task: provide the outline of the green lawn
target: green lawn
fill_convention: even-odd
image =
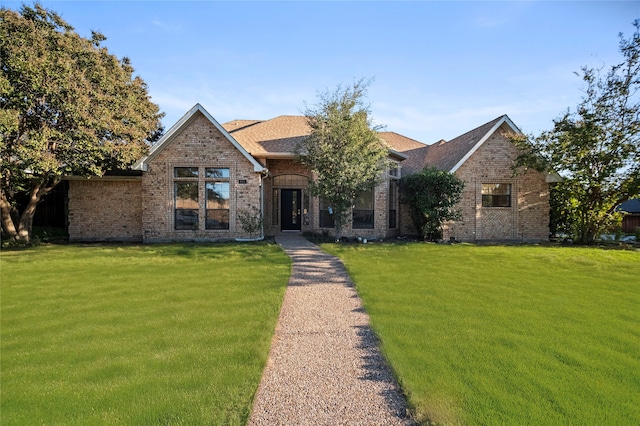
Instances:
[[[252,400],[262,374],[290,270],[290,260],[277,246],[264,243],[255,245],[224,244],[212,245],[87,246],[42,246],[24,250],[4,251],[0,254],[1,288],[1,421],[3,425],[42,424],[52,425],[121,424],[244,424],[250,412]]]
[[[342,258],[355,282],[375,329],[382,341],[383,351],[390,362],[420,419],[444,424],[489,425],[522,424],[573,424],[640,425],[640,252],[579,248],[519,246],[510,247],[492,246],[409,244],[401,245],[381,244],[377,245],[323,245],[324,249]]]

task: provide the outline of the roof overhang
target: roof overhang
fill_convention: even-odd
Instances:
[[[177,123],[173,125],[151,149],[148,155],[140,160],[132,166],[132,170],[139,170],[146,171],[148,168],[148,163],[154,158],[193,120],[198,112],[202,114],[213,126],[220,131],[223,135],[253,166],[255,172],[265,173],[266,169],[237,142],[206,110],[201,104],[197,103],[194,107],[185,114]]]

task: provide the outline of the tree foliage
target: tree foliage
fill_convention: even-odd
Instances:
[[[605,73],[600,69],[583,67],[579,75],[586,85],[583,98],[574,111],[569,110],[554,121],[553,128],[536,136],[520,137],[513,140],[524,152],[516,161],[516,167],[528,166],[541,170],[555,170],[565,179],[553,189],[557,192],[553,209],[564,213],[563,228],[571,231],[578,242],[589,244],[615,220],[615,208],[618,204],[638,195],[640,187],[640,93],[640,21],[634,21],[635,32],[626,40],[621,33],[619,49],[625,61],[613,66]]]
[[[28,240],[37,203],[58,184],[63,175],[101,176],[105,171],[125,167],[146,153],[149,143],[160,137],[162,131],[158,106],[151,102],[146,85],[140,77],[136,76],[128,58],[118,59],[100,44],[106,39],[102,34],[94,32],[89,40],[79,36],[70,25],[53,12],[36,3],[33,7],[23,6],[19,13],[5,8],[0,9],[0,153],[1,157],[0,200],[2,231],[10,239]],[[21,193],[26,193],[29,203],[23,210],[19,211],[16,197]]]
[[[400,187],[401,201],[409,206],[414,226],[423,239],[434,241],[442,238],[442,228],[445,221],[460,219],[460,213],[454,206],[460,201],[464,187],[464,182],[451,173],[427,166],[421,172],[403,177],[400,181]]]
[[[321,94],[318,104],[306,110],[305,115],[312,132],[297,149],[299,160],[310,168],[315,176],[309,187],[311,194],[325,199],[332,206],[336,235],[339,240],[343,228],[349,219],[349,213],[355,198],[379,183],[388,164],[388,150],[378,134],[379,127],[372,125],[368,106],[364,104],[368,83],[360,79],[351,86],[344,88],[340,86],[333,92],[325,92]]]

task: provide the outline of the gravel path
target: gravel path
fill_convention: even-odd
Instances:
[[[376,338],[369,326],[369,318],[362,308],[361,302],[342,264],[338,259],[323,252],[315,245],[300,236],[282,236],[275,239],[293,260],[293,268],[285,296],[267,364],[255,400],[249,425],[414,425],[407,412],[405,399],[394,380],[379,351]]]

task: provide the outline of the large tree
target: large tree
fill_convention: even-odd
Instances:
[[[464,182],[453,174],[436,168],[427,166],[420,172],[403,177],[400,182],[401,201],[409,206],[413,223],[417,231],[424,240],[435,241],[442,238],[442,228],[445,221],[460,219],[460,213],[455,207],[461,198],[464,187]]]
[[[379,183],[388,164],[388,149],[378,134],[379,127],[372,124],[369,108],[365,101],[368,82],[360,80],[347,87],[340,86],[333,92],[327,91],[319,95],[319,102],[313,107],[307,107],[305,114],[312,133],[298,146],[299,160],[310,168],[314,176],[309,188],[312,195],[322,197],[332,208],[335,227],[336,238],[340,239],[342,231],[349,219],[349,215],[355,198]]]
[[[515,163],[517,167],[532,166],[539,170],[555,170],[565,179],[554,188],[556,204],[551,207],[563,212],[565,228],[570,230],[577,242],[590,245],[614,220],[615,207],[620,203],[638,195],[640,186],[640,102],[638,89],[640,85],[640,20],[634,22],[635,31],[628,40],[620,34],[620,52],[625,60],[613,66],[606,73],[601,69],[583,67],[579,75],[585,83],[585,94],[574,111],[569,110],[553,122],[553,128],[537,136],[519,137],[514,140],[524,152]]]
[[[100,44],[107,38],[95,31],[90,39],[79,36],[70,25],[53,12],[36,3],[33,7],[23,6],[20,12],[0,8],[0,203],[2,232],[8,239],[28,241],[37,204],[56,186],[64,175],[99,176],[110,170],[125,167],[145,154],[150,143],[158,138],[162,131],[158,106],[151,102],[145,82],[134,71],[128,58],[119,60]],[[21,209],[16,199],[21,193],[27,196],[28,204]]]

